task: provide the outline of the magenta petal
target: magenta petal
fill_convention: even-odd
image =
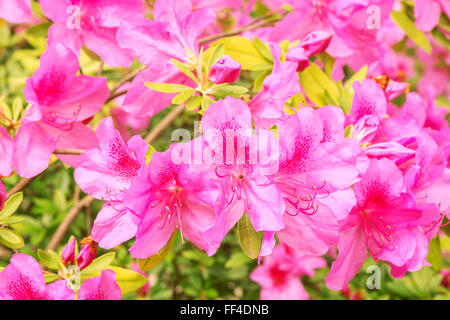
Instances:
[[[358,273],[364,262],[367,256],[367,248],[363,229],[359,224],[342,232],[340,234],[338,246],[339,253],[337,258],[332,264],[330,272],[325,280],[327,287],[334,290],[340,290]]]
[[[9,265],[0,272],[0,298],[6,300],[43,300],[47,299],[45,280],[42,272],[37,261],[32,257],[26,254],[18,253],[12,257]]]
[[[84,281],[80,288],[78,292],[78,300],[121,300],[121,291],[116,281],[116,275],[114,271],[106,269],[108,270],[102,270],[100,276],[93,278],[88,279]]]
[[[117,210],[112,204],[112,206],[105,204],[102,209],[98,214],[92,230],[92,239],[99,243],[99,246],[105,249],[111,249],[132,238],[135,234],[137,230],[137,227],[134,221],[134,216],[125,208]]]
[[[14,152],[15,168],[18,174],[23,177],[33,177],[40,173],[48,167],[48,163],[51,156],[56,147],[56,141],[50,136],[37,124],[30,122],[24,122],[20,128],[15,138]]]
[[[48,294],[48,299],[51,300],[74,300],[75,298],[75,292],[67,286],[67,281],[65,280],[59,280],[52,283],[47,286]]]
[[[4,177],[8,176],[12,173],[13,167],[13,161],[14,143],[12,139],[9,135],[7,131],[0,125],[0,154],[2,155],[0,158],[0,176],[4,176]]]
[[[28,21],[31,17],[31,0],[0,0],[0,17],[12,23],[23,23]]]

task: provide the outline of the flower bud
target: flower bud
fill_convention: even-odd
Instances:
[[[300,72],[307,68],[310,64],[309,59],[306,53],[305,49],[300,46],[296,46],[298,47],[291,48],[286,55],[286,60],[292,62],[298,63],[297,72]]]
[[[92,240],[91,236],[85,238],[80,242],[82,245],[80,251],[77,257],[77,263],[80,270],[84,269],[86,267],[95,259],[97,252],[97,244],[96,242]]]
[[[225,55],[216,62],[211,68],[209,74],[209,80],[217,84],[228,83],[232,83],[238,79],[240,72],[241,68],[241,64],[234,60],[229,56]]]
[[[320,53],[326,50],[334,34],[332,32],[324,31],[314,31],[309,34],[301,41],[300,46],[304,48],[308,57],[310,57]]]
[[[74,264],[75,260],[76,242],[76,240],[73,236],[66,245],[63,250],[61,254],[62,261],[65,266],[67,266],[70,264]]]
[[[6,202],[6,190],[3,184],[0,181],[0,210],[2,210],[5,202]]]

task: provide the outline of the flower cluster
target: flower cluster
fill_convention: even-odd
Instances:
[[[249,277],[261,285],[261,299],[308,299],[299,277],[313,275],[314,269],[327,266],[323,255],[339,250],[325,281],[328,288],[342,291],[359,271],[367,257],[387,262],[394,278],[427,265],[429,243],[450,216],[450,127],[445,117],[450,111],[435,104],[437,96],[450,98],[449,72],[434,61],[450,61],[449,52],[428,33],[438,25],[439,17],[450,14],[450,8],[445,0],[416,1],[415,20],[433,54],[420,49],[428,68],[413,93],[407,80],[415,73],[411,57],[394,48],[406,35],[393,18],[403,10],[400,1],[361,0],[308,0],[262,1],[278,22],[256,27],[242,1],[159,0],[149,9],[142,0],[72,1],[40,0],[43,15],[51,21],[46,49],[40,58],[40,66],[26,82],[24,94],[29,106],[19,120],[0,112],[0,176],[5,177],[14,172],[27,179],[45,171],[53,154],[74,169],[74,179],[81,190],[104,203],[92,227],[92,239],[85,240],[78,254],[72,238],[61,254],[63,267],[76,266],[79,271],[89,266],[96,255],[96,244],[107,250],[135,238],[129,252],[133,258],[148,259],[166,248],[176,232],[212,257],[219,249],[225,236],[238,224],[250,221],[251,227],[245,235],[250,240],[252,231],[263,238],[254,257],[264,261]],[[0,274],[0,297],[4,299],[74,299],[74,293],[62,279],[47,285],[38,263],[29,255],[17,254]],[[158,152],[137,132],[147,127],[149,119],[172,104],[185,105],[188,111],[197,113],[199,121],[192,140],[188,130],[174,132],[174,141],[166,151]],[[130,83],[122,82],[111,92],[107,77],[79,74],[81,49],[88,49],[110,67],[130,67],[135,56],[142,67]],[[78,299],[121,299],[114,271],[106,269],[99,276],[84,281],[77,293]],[[26,22],[31,13],[29,1],[0,1],[0,17],[14,23]],[[243,36],[214,37],[222,31],[215,14],[226,7]],[[243,79],[258,73],[250,92]],[[112,102],[118,105],[106,118],[104,105]],[[0,182],[0,210],[6,198],[6,190]],[[91,120],[99,117],[95,131]],[[130,138],[129,127],[137,134]],[[449,38],[448,31],[437,30]],[[359,71],[349,77],[349,70]],[[123,90],[124,97],[114,94]]]

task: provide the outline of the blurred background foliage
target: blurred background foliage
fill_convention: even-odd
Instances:
[[[225,239],[216,255],[209,257],[195,248],[188,242],[182,245],[178,234],[171,251],[162,263],[148,272],[151,289],[146,293],[138,292],[126,295],[122,299],[259,299],[259,285],[249,279],[250,272],[257,266],[257,262],[247,257],[239,246],[236,230],[232,230]],[[381,267],[381,289],[373,290],[367,289],[366,282],[370,274],[366,272],[368,266],[376,263],[369,257],[360,272],[350,283],[349,289],[341,292],[326,289],[324,281],[332,261],[332,257],[326,257],[329,267],[316,270],[315,277],[302,277],[303,284],[312,299],[450,299],[450,281],[446,269],[450,269],[450,238],[443,233],[440,237],[440,245],[443,253],[440,271],[428,266],[417,272],[409,273],[402,279],[395,279],[390,276],[389,266],[384,263],[377,264]],[[22,235],[26,245],[20,251],[37,257],[36,252],[38,248],[45,249],[49,240],[79,195],[73,176],[73,169],[58,161],[54,161],[47,170],[32,180],[24,191],[24,199],[19,210],[15,215],[24,219],[11,227]],[[46,37],[50,23],[44,17],[37,3],[33,2],[34,19],[27,25],[14,26],[0,19],[0,98],[9,106],[19,96],[26,105],[23,93],[26,79],[39,67],[39,58],[46,48]],[[94,201],[90,207],[81,212],[72,224],[60,246],[59,251],[72,235],[79,239],[88,236],[93,222],[102,205],[101,201]],[[170,135],[174,128],[187,128],[193,133],[193,121],[197,119],[195,113],[186,111],[174,121],[172,125],[152,143],[157,151],[165,151],[170,143]],[[80,58],[81,69],[84,74],[96,75],[102,64],[96,55],[84,49]],[[130,268],[133,261],[127,250],[133,244],[131,240],[114,249],[116,253],[114,265]],[[108,77],[108,83],[111,88],[131,70],[123,68],[110,68],[102,65],[102,76]],[[13,251],[0,244],[0,266],[4,268],[8,263]],[[115,105],[114,101],[107,104],[91,123],[94,127],[104,117],[110,115],[110,111]],[[258,74],[244,71],[239,84],[250,87]],[[21,179],[14,174],[1,180],[8,191]],[[420,61],[416,60],[417,75],[409,81],[413,92],[423,71]],[[410,56],[415,56],[414,50],[407,47],[406,40],[395,47],[396,51],[403,51]],[[149,129],[155,126],[173,107],[161,112],[151,120]],[[256,7],[255,16],[263,15],[267,8],[260,4]],[[355,72],[346,68],[346,80]],[[140,67],[137,60],[132,66],[132,71]],[[395,102],[399,105],[404,102],[404,95]],[[100,248],[97,257],[106,252]],[[450,105],[444,99],[440,105]],[[139,133],[145,135],[148,130]]]

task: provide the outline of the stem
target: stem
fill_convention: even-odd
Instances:
[[[147,67],[148,66],[143,66],[129,73],[121,80],[111,89],[111,96],[113,96],[120,87],[127,82],[132,81],[140,72],[144,71]]]
[[[53,153],[56,155],[80,155],[84,153],[85,151],[86,150],[76,149],[55,149],[55,151]]]
[[[20,191],[32,181],[32,178],[25,178],[21,180],[14,186],[14,187],[9,190],[6,197],[8,198],[14,194]]]
[[[181,105],[178,105],[168,114],[166,116],[161,122],[157,124],[151,132],[145,137],[145,142],[149,143],[153,142],[174,120],[183,112],[185,107],[184,104],[179,104]]]
[[[56,250],[61,241],[72,223],[81,211],[82,208],[90,205],[95,199],[91,195],[87,195],[73,206],[68,213],[52,237],[47,247],[47,250]]]
[[[271,26],[282,20],[289,13],[286,11],[279,17],[273,18],[265,21],[259,22],[262,19],[257,19],[254,21],[233,31],[230,31],[219,34],[204,37],[198,40],[198,44],[203,44],[212,41],[231,36],[238,35],[246,31],[254,30],[259,28]]]

